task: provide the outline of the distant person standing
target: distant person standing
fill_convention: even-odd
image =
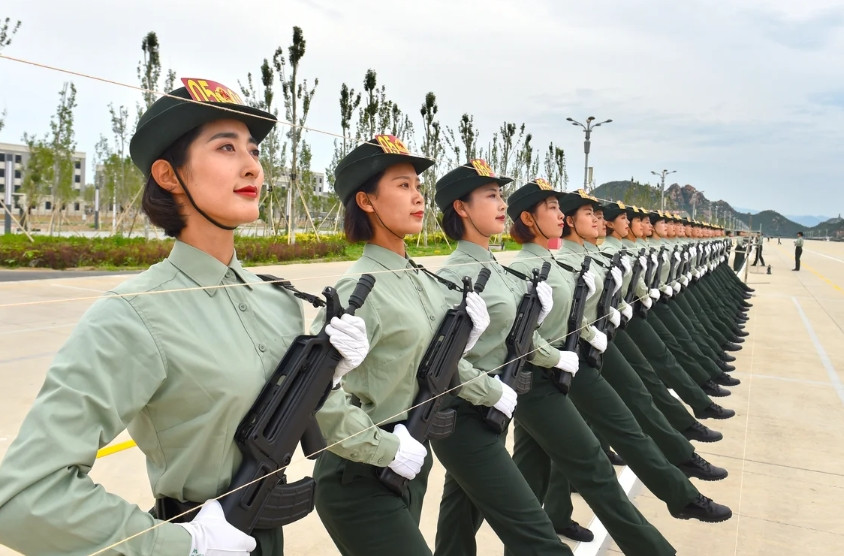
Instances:
[[[756,236],[756,241],[755,243],[756,247],[754,264],[753,262],[752,266],[756,266],[760,261],[762,266],[767,266],[762,255],[763,244],[763,240],[761,234]]]
[[[745,255],[748,250],[747,238],[744,236],[744,232],[740,232],[736,239],[736,244],[733,268],[735,272],[739,271],[744,263],[745,259]]]
[[[802,254],[804,241],[802,232],[797,232],[797,238],[794,242],[795,246],[795,267],[792,271],[800,271],[800,261]]]

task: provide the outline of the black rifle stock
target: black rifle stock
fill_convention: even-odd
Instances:
[[[636,292],[635,294],[636,285],[642,276],[643,268],[639,261],[640,258],[646,256],[646,249],[642,248],[635,257],[632,257],[632,263],[633,267],[630,284],[627,291],[624,296],[624,302],[633,307],[635,306],[636,298]],[[628,322],[628,319],[622,315],[622,325],[626,326]]]
[[[597,320],[594,325],[597,330],[607,335],[608,342],[610,338],[608,332],[611,328],[609,320],[610,307],[614,307],[613,301],[616,296],[614,292],[614,280],[611,273],[612,269],[621,266],[621,251],[615,253],[607,267],[607,272],[605,277],[604,286],[598,303],[597,312]],[[585,354],[585,359],[589,365],[596,369],[600,369],[602,365],[602,353],[596,348],[588,344],[584,344]]]
[[[417,372],[419,390],[413,402],[413,408],[409,411],[405,426],[412,437],[421,443],[431,438],[445,438],[453,431],[456,412],[452,409],[439,411],[446,398],[442,394],[457,384],[457,364],[462,357],[473,325],[466,309],[466,296],[473,289],[470,277],[463,277],[463,299],[459,305],[447,311],[428,347]],[[379,473],[379,480],[396,494],[402,495],[406,488],[408,480],[388,467],[383,467]],[[481,293],[490,275],[489,269],[482,268],[473,287],[475,292]]]
[[[301,443],[304,454],[313,459],[326,445],[315,419],[315,413],[322,404],[330,391],[336,366],[343,357],[330,343],[325,327],[333,317],[353,313],[361,307],[375,282],[374,276],[363,274],[349,299],[349,308],[343,309],[335,289],[327,286],[322,292],[326,299],[325,323],[317,335],[300,335],[293,342],[236,431],[235,440],[243,455],[243,460],[227,490],[236,490],[220,500],[227,522],[248,534],[255,529],[274,528],[293,522],[307,515],[314,507],[314,480],[309,476],[288,485],[284,469],[290,462],[297,445]]]
[[[653,289],[653,278],[656,273],[658,258],[656,263],[651,256],[656,253],[656,249],[653,247],[649,247],[646,255],[648,259],[647,263],[648,265],[643,278],[645,286],[648,290]],[[636,314],[642,318],[646,318],[649,309],[644,304],[643,300],[639,300],[635,307]],[[648,296],[650,295],[650,291],[648,291]]]
[[[573,299],[567,323],[567,333],[563,348],[563,351],[569,351],[577,353],[581,332],[580,330],[588,294],[588,288],[585,281],[584,276],[589,270],[591,263],[591,259],[585,256],[581,269],[573,294]],[[554,383],[558,390],[564,394],[567,394],[571,386],[572,374],[561,370],[556,370],[556,379]]]
[[[515,320],[505,341],[507,348],[506,362],[501,372],[498,376],[501,381],[509,386],[519,395],[531,390],[532,374],[523,371],[526,356],[533,348],[532,337],[538,325],[538,318],[542,307],[536,289],[538,283],[547,279],[551,266],[546,260],[540,269],[533,269],[531,282],[533,286],[531,290],[524,294],[517,309]],[[503,433],[511,419],[500,411],[492,407],[487,410],[485,422],[494,432]]]

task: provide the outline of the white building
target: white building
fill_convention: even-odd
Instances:
[[[5,195],[7,184],[13,186],[12,197],[12,214],[18,214],[18,208],[22,209],[24,205],[23,193],[20,192],[30,154],[29,148],[25,145],[0,143],[0,182],[0,203]],[[86,153],[77,151],[73,153],[74,171],[73,188],[77,193],[76,199],[68,204],[66,210],[68,215],[82,215],[85,209],[82,199],[82,189],[85,183]],[[33,214],[38,215],[49,214],[53,208],[53,202],[52,195],[45,195],[40,202],[38,207],[33,210]],[[6,174],[11,166],[11,175]]]

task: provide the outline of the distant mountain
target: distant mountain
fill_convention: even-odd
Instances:
[[[750,209],[741,207],[733,207],[736,211],[741,213],[756,214],[760,212],[759,210]]]
[[[762,234],[774,236],[792,236],[808,227],[791,220],[775,211],[769,210],[759,212],[736,209],[724,200],[711,201],[701,192],[691,185],[673,184],[665,190],[665,208],[670,211],[681,213],[700,220],[715,221],[722,225],[733,227],[735,222],[739,222],[738,227],[759,230],[761,225]],[[660,208],[660,188],[631,181],[614,181],[605,183],[594,189],[592,193],[602,199],[617,200],[651,209]]]
[[[784,215],[789,219],[802,225],[806,227],[812,227],[816,226],[821,223],[830,220],[830,216],[806,215]]]
[[[832,218],[813,227],[804,230],[804,235],[807,237],[826,237],[838,239],[844,239],[844,219],[840,217]]]

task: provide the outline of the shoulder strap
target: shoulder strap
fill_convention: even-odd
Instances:
[[[415,269],[420,270],[434,279],[444,285],[449,289],[462,292],[463,290],[460,286],[430,271],[421,265],[418,264],[409,258],[408,261]]]
[[[281,290],[286,290],[292,292],[295,297],[302,299],[310,303],[315,307],[321,307],[326,305],[324,301],[318,297],[299,290],[292,285],[290,281],[268,274],[258,274],[256,275],[264,281],[269,283],[274,287]]]

